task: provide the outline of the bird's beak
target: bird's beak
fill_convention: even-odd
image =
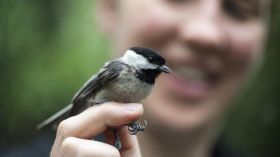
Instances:
[[[166,73],[171,73],[171,71],[167,66],[163,65],[160,67],[159,66],[159,70]]]

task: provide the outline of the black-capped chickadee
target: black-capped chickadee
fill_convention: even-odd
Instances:
[[[38,125],[37,129],[47,129],[56,125],[63,120],[71,116],[77,115],[91,106],[109,101],[124,103],[138,103],[147,97],[151,92],[155,83],[155,80],[161,72],[170,73],[171,71],[165,64],[165,59],[157,52],[149,48],[141,47],[133,47],[126,51],[123,57],[114,60],[106,63],[102,69],[88,80],[81,89],[77,92],[72,100],[72,103],[45,121]],[[146,126],[141,126],[137,123],[128,124],[130,134],[135,135],[139,131],[143,131],[147,128],[147,123],[145,120]],[[121,143],[114,128],[115,139],[116,137],[115,146],[117,149],[121,149]]]

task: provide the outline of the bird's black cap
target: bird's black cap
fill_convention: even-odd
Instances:
[[[131,47],[130,50],[131,50],[138,54],[143,56],[144,57],[151,63],[158,65],[165,65],[165,59],[156,51],[152,49],[144,47]]]

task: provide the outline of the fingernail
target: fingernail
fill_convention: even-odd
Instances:
[[[142,104],[134,103],[130,103],[126,104],[123,104],[123,108],[124,106],[125,110],[130,111],[134,111],[134,112],[138,110],[142,107]]]

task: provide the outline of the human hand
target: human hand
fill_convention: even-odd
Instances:
[[[108,102],[103,104],[97,105],[90,108],[80,114],[76,116],[71,117],[65,120],[60,123],[58,128],[56,137],[51,153],[50,157],[76,157],[93,156],[100,157],[104,156],[125,157],[127,156],[132,157],[136,157],[141,156],[141,154],[137,138],[136,136],[133,136],[128,133],[127,126],[122,125],[132,123],[139,119],[143,114],[143,108],[141,104],[122,104],[114,102]],[[117,128],[117,132],[119,136],[122,143],[122,147],[119,152],[113,145],[115,140],[112,128]],[[106,140],[106,143],[90,140],[89,139],[103,132]]]

